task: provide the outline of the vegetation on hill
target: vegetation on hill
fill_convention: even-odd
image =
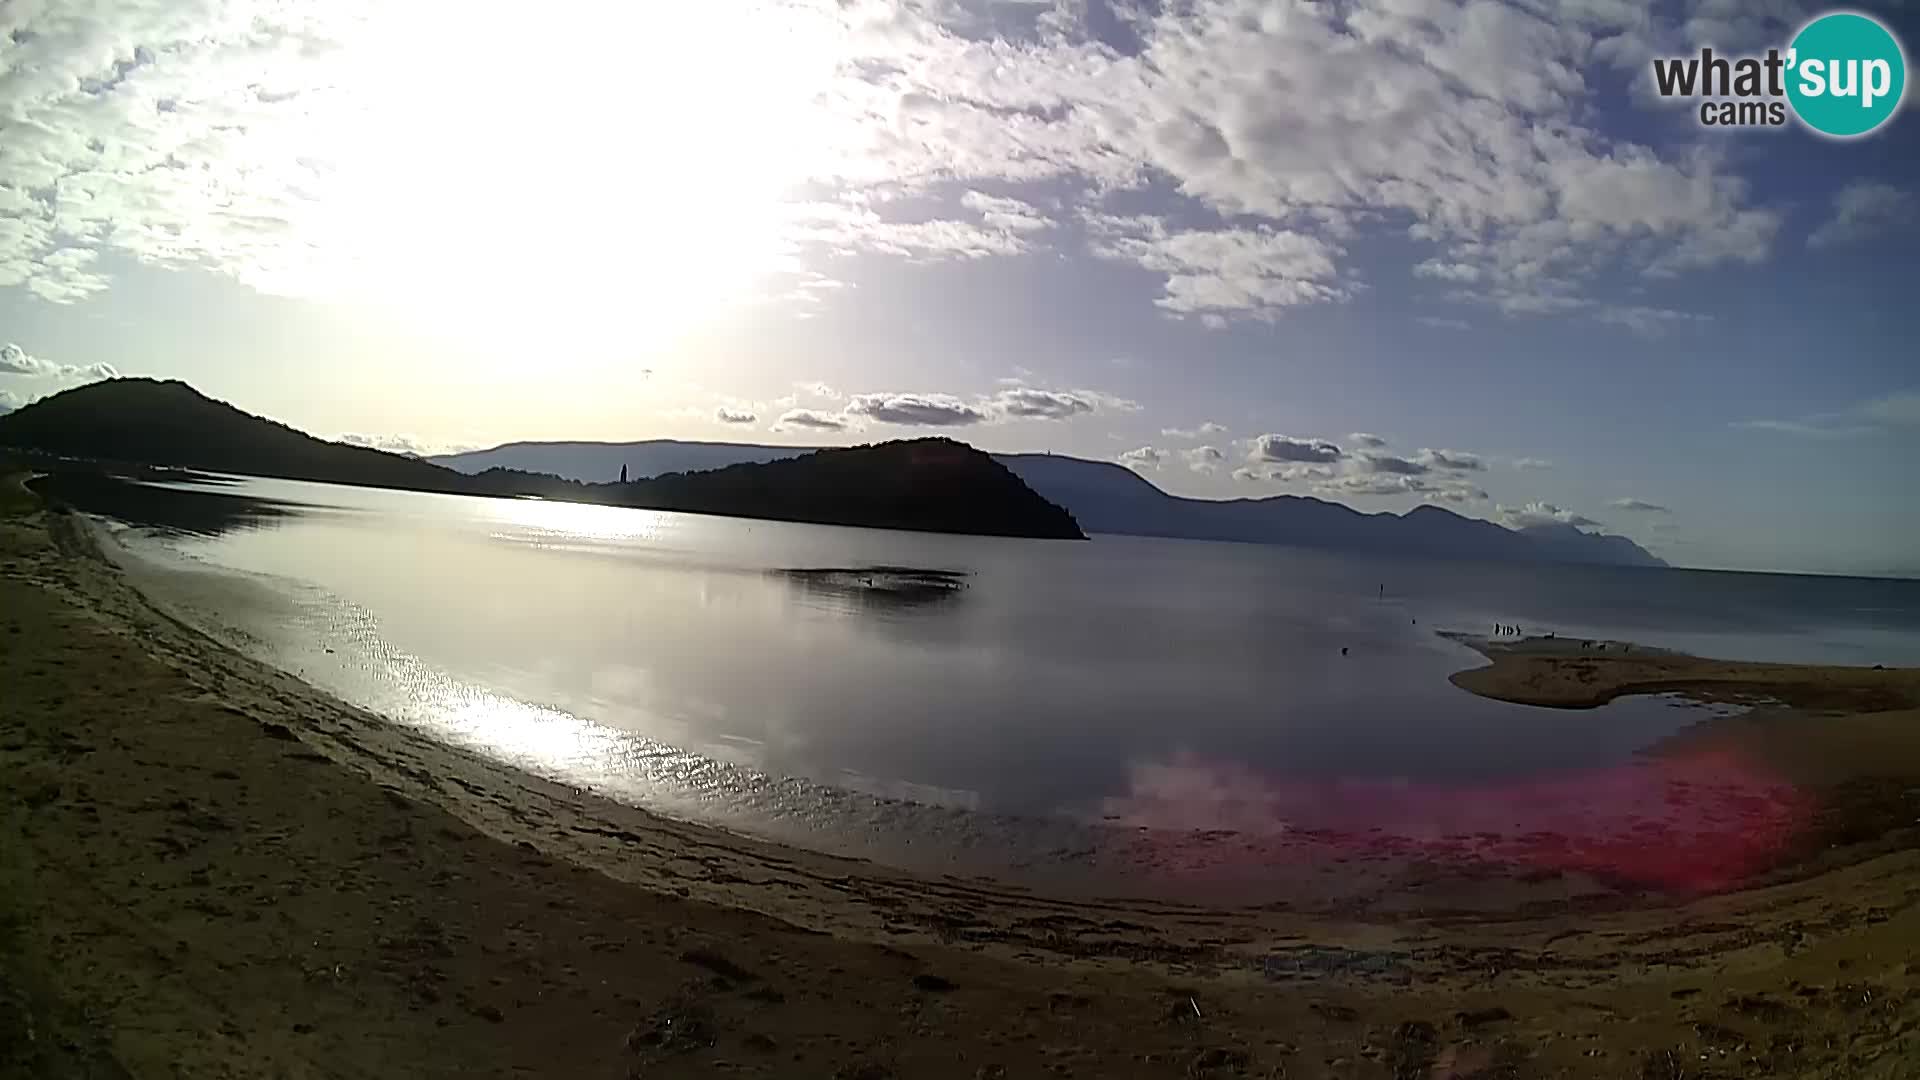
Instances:
[[[822,451],[794,459],[662,476],[632,484],[592,484],[501,467],[470,476],[418,458],[323,440],[206,397],[182,382],[130,378],[104,381],[61,392],[0,418],[0,445],[24,452],[135,467],[157,466],[375,487],[496,496],[522,496],[812,523],[1040,538],[1084,538],[1070,514],[1041,498],[991,456],[949,439],[924,439]]]

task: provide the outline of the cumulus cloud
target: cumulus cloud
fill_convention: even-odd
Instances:
[[[1181,455],[1187,462],[1190,469],[1196,472],[1213,473],[1225,459],[1225,452],[1209,444],[1182,451]]]
[[[824,399],[837,399],[838,395],[832,386],[823,382],[816,381],[795,384],[795,389],[812,397]]]
[[[845,408],[846,413],[893,425],[936,427],[964,426],[984,422],[990,417],[986,410],[946,394],[896,393],[859,394],[850,399]]]
[[[1323,439],[1307,439],[1268,433],[1256,437],[1249,442],[1249,460],[1272,462],[1328,463],[1340,460],[1344,454],[1338,445]]]
[[[350,445],[370,448],[418,457],[447,452],[452,449],[437,443],[431,443],[408,434],[373,434],[348,432],[338,435],[336,441]]]
[[[774,430],[796,428],[839,431],[847,429],[850,425],[849,419],[844,415],[803,408],[788,410],[779,417],[774,426]]]
[[[1402,457],[1384,453],[1368,451],[1352,455],[1347,459],[1359,474],[1386,474],[1410,476],[1423,475],[1431,471],[1431,466]]]
[[[1484,471],[1484,463],[1478,455],[1456,450],[1439,450],[1423,448],[1416,453],[1414,460],[1431,469],[1456,472],[1475,471]]]
[[[1547,502],[1533,501],[1517,507],[1497,506],[1497,514],[1503,523],[1514,528],[1522,528],[1552,525],[1568,525],[1578,527],[1596,527],[1600,522]]]
[[[1158,469],[1166,458],[1166,453],[1152,446],[1144,446],[1123,452],[1116,456],[1116,460],[1127,467],[1139,470]]]
[[[1381,436],[1364,432],[1353,432],[1346,437],[1349,444],[1363,449],[1378,449],[1387,445],[1387,440]]]
[[[63,365],[35,357],[16,344],[0,345],[0,374],[98,380],[116,378],[119,372],[111,365],[106,363],[82,365]]]
[[[1098,404],[1090,395],[1068,392],[1050,391],[1022,386],[1002,390],[994,397],[994,408],[1007,417],[1058,420],[1096,411]]]
[[[1849,246],[1889,232],[1905,229],[1920,219],[1920,210],[1913,193],[1883,182],[1857,181],[1842,188],[1834,197],[1830,217],[1810,233],[1807,239],[1808,246],[1816,249]]]
[[[221,5],[28,5],[9,27],[0,168],[0,279],[57,304],[81,300],[109,284],[102,252],[161,266],[201,266],[266,291],[304,296],[420,272],[393,253],[433,250],[440,269],[486,264],[504,244],[563,264],[604,265],[606,251],[645,251],[662,266],[782,266],[790,297],[813,297],[847,282],[795,264],[860,253],[920,260],[994,258],[1071,245],[1158,277],[1164,311],[1208,323],[1277,318],[1302,305],[1343,301],[1368,286],[1355,254],[1363,228],[1412,240],[1422,284],[1468,289],[1511,315],[1609,309],[1594,296],[1623,274],[1676,274],[1764,258],[1781,221],[1736,171],[1742,160],[1713,140],[1644,145],[1602,126],[1595,61],[1644,75],[1646,56],[1699,43],[1776,42],[1793,26],[1785,4],[1488,3],[1483,0],[1360,0],[1255,11],[1243,0],[1127,7],[1061,4],[1039,15],[958,3],[891,5],[789,0],[741,21],[728,5],[680,5],[664,27],[650,8],[561,3],[557,21],[584,27],[556,61],[499,80],[493,66],[524,32],[510,20],[423,20],[405,4],[336,10],[237,0]],[[643,144],[602,138],[638,97],[702,102],[703,108],[655,113]],[[718,155],[715,169],[650,174],[647,199],[632,197],[636,165]],[[567,162],[557,222],[501,214],[554,191],[553,162]],[[1074,229],[1056,206],[1099,206]],[[554,295],[590,288],[581,275],[562,275]],[[754,71],[760,93],[737,93],[740,70]],[[420,78],[419,57],[432,51],[437,78]]]
[[[757,414],[750,410],[733,408],[722,406],[715,410],[714,418],[720,423],[734,425],[747,425],[754,424],[758,419]]]
[[[1616,509],[1634,512],[1660,514],[1670,514],[1671,510],[1666,506],[1630,497],[1625,497],[1610,501],[1609,506]]]
[[[1160,434],[1165,437],[1187,440],[1200,439],[1211,435],[1224,433],[1228,430],[1227,426],[1211,421],[1204,421],[1192,429],[1172,428],[1162,428]]]
[[[1317,494],[1332,496],[1386,496],[1419,495],[1431,501],[1446,501],[1460,503],[1487,500],[1486,492],[1470,484],[1446,477],[1434,478],[1418,475],[1361,472],[1344,474],[1311,480],[1311,489]]]
[[[0,413],[12,412],[27,403],[20,395],[8,390],[0,389]]]
[[[874,393],[853,395],[845,406],[845,413],[899,426],[947,427],[1020,420],[1061,421],[1098,413],[1139,411],[1140,405],[1134,401],[1092,389],[1065,390],[1031,386],[1018,379],[1006,379],[1001,390],[969,400],[945,393]]]

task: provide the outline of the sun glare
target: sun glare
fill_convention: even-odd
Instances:
[[[638,351],[661,345],[754,294],[774,275],[798,268],[783,226],[785,200],[830,149],[815,99],[831,78],[836,51],[832,27],[733,4],[655,5],[565,4],[544,10],[539,34],[518,18],[482,17],[468,6],[398,5],[358,26],[355,43],[340,58],[339,82],[355,105],[341,120],[319,240],[351,278],[347,291],[441,334],[466,336],[516,351],[530,347]]]

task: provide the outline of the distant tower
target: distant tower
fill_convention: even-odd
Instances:
[[[627,465],[623,463],[620,473],[619,482],[623,484],[628,483],[628,470]]]

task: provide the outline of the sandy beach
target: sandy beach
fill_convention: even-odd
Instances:
[[[1742,715],[1706,718],[1651,754],[1739,753],[1792,779],[1809,803],[1786,860],[1740,890],[1692,897],[1591,888],[1571,874],[1512,881],[1499,865],[1424,867],[1426,886],[1410,891],[1404,872],[1380,886],[1404,902],[1334,911],[1054,899],[976,879],[924,879],[659,818],[435,744],[226,649],[147,600],[99,551],[85,521],[38,505],[13,486],[0,525],[0,815],[0,1076],[441,1076],[945,1078],[1040,1077],[1630,1078],[1914,1076],[1920,1048],[1920,672],[1762,665],[1580,649],[1580,643],[1478,644],[1491,663],[1454,677],[1464,690],[1541,706],[1541,723],[1579,723],[1617,694],[1655,692],[1760,706]]]

